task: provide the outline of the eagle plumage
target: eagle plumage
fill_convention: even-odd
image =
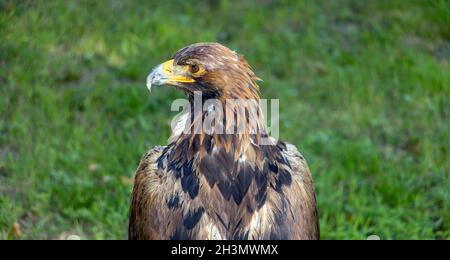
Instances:
[[[269,138],[271,143],[267,146],[261,143],[262,138],[268,138],[263,119],[258,108],[256,113],[240,112],[239,103],[224,112],[223,127],[229,129],[234,127],[227,118],[247,121],[247,131],[232,134],[211,132],[211,133],[182,131],[173,134],[167,146],[153,148],[144,155],[135,174],[130,213],[129,232],[129,239],[313,239],[319,239],[319,226],[315,195],[312,178],[305,160],[293,145]],[[149,75],[147,84],[150,89],[154,85],[166,85],[173,86],[185,92],[190,102],[194,101],[194,92],[201,92],[203,100],[216,99],[225,104],[227,99],[250,100],[259,100],[258,79],[242,56],[217,43],[198,43],[179,50],[171,60],[160,65]],[[183,111],[183,129],[192,130],[198,120],[203,120],[211,110],[195,113],[192,108]]]

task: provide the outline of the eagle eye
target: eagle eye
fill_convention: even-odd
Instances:
[[[200,67],[198,65],[194,64],[193,64],[191,65],[190,66],[190,72],[194,74],[198,73],[200,71]]]

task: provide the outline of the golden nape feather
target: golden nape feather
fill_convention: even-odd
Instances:
[[[181,130],[174,133],[166,147],[154,147],[144,155],[136,172],[132,198],[129,227],[129,239],[277,239],[319,239],[319,226],[313,182],[306,161],[293,145],[272,139],[268,135],[259,105],[259,90],[257,78],[244,58],[240,55],[217,43],[199,43],[182,48],[168,61],[156,67],[146,81],[150,90],[153,86],[173,86],[186,94],[191,105],[196,101],[196,92],[201,94],[201,104],[205,105],[210,99],[206,110],[197,111],[190,105],[183,113]],[[223,115],[204,131],[199,131],[197,123],[219,114]],[[229,102],[230,100],[252,101],[256,102]],[[249,107],[244,104],[254,104]]]

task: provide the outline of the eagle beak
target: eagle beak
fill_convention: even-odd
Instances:
[[[185,66],[174,65],[174,61],[175,60],[171,59],[155,67],[152,71],[147,78],[147,87],[150,92],[153,85],[157,86],[168,85],[178,86],[183,83],[192,83],[196,81],[188,75],[188,68]]]

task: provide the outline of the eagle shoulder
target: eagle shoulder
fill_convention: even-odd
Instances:
[[[298,232],[292,237],[303,239],[319,239],[320,236],[319,231],[319,222],[316,201],[316,197],[313,183],[313,179],[306,160],[294,145],[284,142],[280,145],[283,147],[282,152],[290,164],[292,179],[292,183],[285,194],[291,205],[294,225],[298,227],[291,230],[295,230]]]
[[[155,235],[150,226],[151,221],[148,212],[151,212],[155,206],[155,201],[158,194],[157,192],[160,181],[160,177],[157,172],[157,164],[156,162],[165,148],[161,146],[156,146],[148,151],[144,154],[135,173],[130,212],[129,229],[129,239],[153,239]]]

